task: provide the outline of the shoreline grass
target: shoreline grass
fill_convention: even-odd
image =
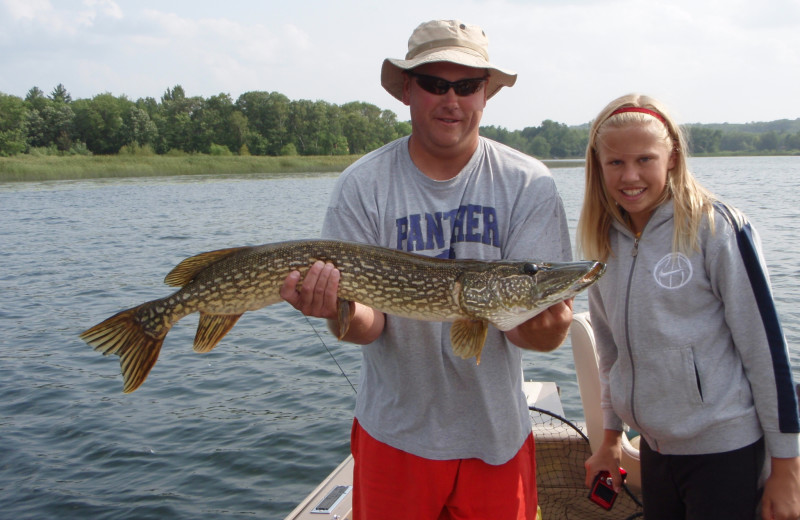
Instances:
[[[362,156],[357,155],[335,156],[217,156],[197,154],[175,156],[153,155],[64,156],[42,155],[20,155],[9,157],[0,157],[0,182],[23,182],[171,176],[198,175],[262,174],[286,175],[309,173],[339,173]],[[583,167],[585,159],[567,159],[551,160],[542,160],[550,169]],[[725,156],[741,157],[749,154],[696,154],[695,157]]]
[[[194,154],[178,156],[138,155],[82,156],[19,155],[0,159],[0,182],[22,182],[147,177],[190,175],[264,174],[283,175],[305,173],[321,173],[340,172],[358,159],[359,155],[335,156],[217,156]],[[550,168],[579,167],[585,163],[582,159],[570,160],[548,160],[544,161]]]
[[[21,155],[0,159],[0,182],[14,182],[60,180],[78,180],[104,178],[150,177],[161,176],[222,174],[279,174],[340,172],[360,157],[352,155],[344,156],[292,156],[288,157],[256,156],[216,156],[195,154],[182,156],[137,155],[93,156],[39,156]]]

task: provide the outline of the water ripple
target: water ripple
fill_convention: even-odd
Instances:
[[[246,314],[214,351],[199,356],[190,349],[198,317],[185,317],[167,336],[160,358],[145,385],[132,394],[124,395],[117,356],[102,357],[77,338],[79,332],[123,308],[168,295],[173,290],[162,283],[165,274],[185,257],[211,249],[317,236],[334,176],[280,178],[206,177],[0,184],[0,294],[0,326],[0,501],[4,517],[117,519],[282,518],[348,453],[354,393],[325,348],[329,348],[353,384],[357,384],[360,355],[359,348],[334,341],[320,321],[308,321],[286,304]],[[779,309],[792,349],[793,365],[800,366],[797,276],[800,256],[795,229],[800,158],[695,159],[698,176],[715,191],[747,213],[761,233]],[[558,382],[568,417],[582,418],[570,347],[566,345],[552,354],[524,353],[525,378]],[[582,169],[555,169],[573,233],[583,193]],[[576,311],[587,309],[583,295],[576,300]],[[760,175],[770,183],[752,183]]]

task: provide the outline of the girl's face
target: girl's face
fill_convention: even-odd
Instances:
[[[629,124],[620,128],[610,128],[604,131],[602,139],[598,139],[596,151],[602,170],[603,181],[610,196],[629,214],[634,232],[641,232],[655,209],[662,199],[667,183],[668,171],[674,167],[676,160],[675,155],[660,136],[662,129],[653,126],[663,124],[654,119],[653,123]]]

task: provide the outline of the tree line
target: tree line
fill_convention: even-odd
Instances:
[[[292,100],[277,92],[253,91],[242,94],[235,100],[223,93],[207,98],[187,95],[180,85],[167,89],[158,101],[151,97],[134,100],[104,92],[89,99],[73,99],[64,86],[59,83],[48,96],[37,87],[31,88],[24,98],[0,93],[0,157],[27,153],[50,154],[182,154],[199,153],[217,155],[360,155],[411,132],[410,122],[398,120],[393,112],[368,103],[352,102],[338,106],[324,101]],[[743,153],[800,153],[800,119],[738,125],[687,125],[691,154]],[[541,125],[513,131],[494,126],[481,126],[481,134],[539,158],[583,158],[588,141],[589,125],[571,126],[545,119]]]
[[[99,94],[90,99],[73,99],[61,83],[48,96],[36,86],[30,89],[24,99],[0,92],[0,157],[32,152],[78,154],[154,153],[158,154],[185,153],[263,155],[335,155],[362,154],[410,132],[410,123],[398,122],[395,113],[364,102],[352,102],[339,106],[322,101],[292,100],[277,92],[254,91],[244,93],[234,101],[227,93],[206,98],[187,95],[180,85],[167,89],[159,100],[149,97],[133,101],[124,96],[115,96],[109,93]]]
[[[689,153],[693,155],[746,154],[752,155],[767,154],[800,155],[800,118],[793,120],[786,119],[763,123],[729,124],[692,124],[683,126],[689,145]],[[520,131],[509,131],[503,128],[493,127],[481,127],[481,134],[506,144],[535,157],[557,159],[584,158],[589,138],[589,123],[578,126],[569,126],[546,119],[540,126],[526,128]]]
[[[711,155],[725,153],[760,154],[800,154],[800,118],[793,120],[784,119],[770,122],[739,124],[740,125],[722,124],[694,125],[688,126],[689,134],[690,151],[694,154],[707,154]]]

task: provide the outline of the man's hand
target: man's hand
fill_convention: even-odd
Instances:
[[[340,338],[338,316],[338,292],[340,273],[333,264],[318,261],[308,270],[300,286],[301,276],[298,271],[291,272],[287,277],[280,291],[280,296],[286,301],[305,315],[327,319],[329,330],[341,340],[358,344],[372,343],[381,333],[385,324],[385,315],[367,306],[354,302],[349,302],[350,310],[350,323],[346,334]]]
[[[280,296],[303,314],[309,316],[337,320],[338,286],[340,278],[340,273],[333,264],[317,261],[311,267],[302,281],[302,286],[298,289],[301,279],[299,271],[292,271],[287,277],[280,291]]]
[[[564,342],[568,334],[573,315],[573,300],[569,299],[554,305],[515,328],[506,332],[507,338],[513,343],[523,349],[547,352],[554,350]]]

